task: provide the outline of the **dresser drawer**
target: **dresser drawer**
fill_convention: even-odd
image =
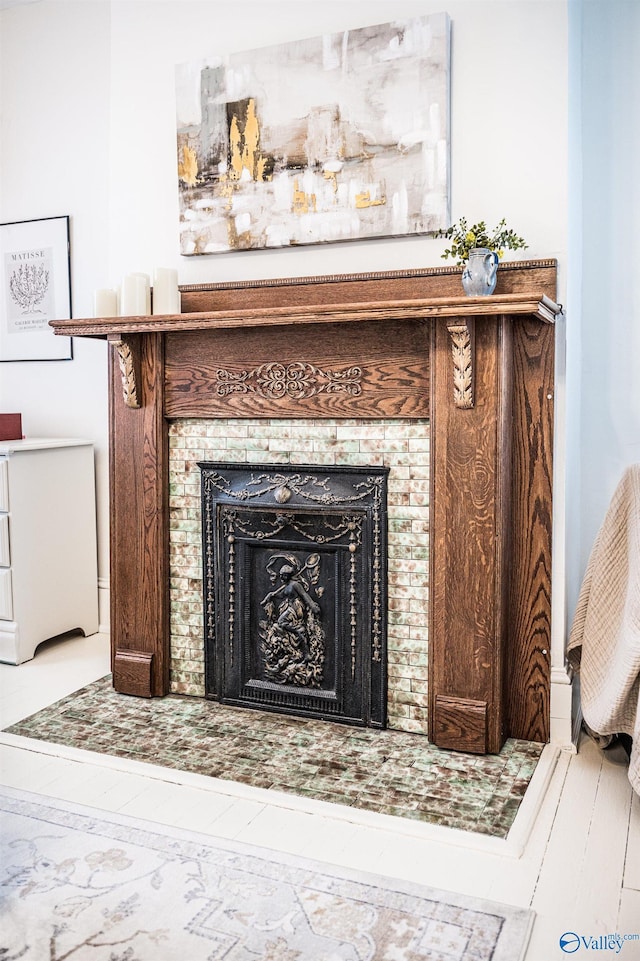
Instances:
[[[8,461],[6,457],[0,457],[0,512],[8,512],[9,508],[8,479]]]
[[[11,620],[13,619],[12,582],[10,569],[5,568],[0,570],[0,619]]]
[[[9,515],[5,514],[0,514],[0,567],[10,567],[10,553],[9,530]]]

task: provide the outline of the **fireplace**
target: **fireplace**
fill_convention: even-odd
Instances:
[[[234,705],[377,727],[386,724],[386,513],[387,468],[248,465],[202,462],[201,469],[206,695]]]
[[[52,321],[56,334],[105,338],[110,342],[111,622],[114,686],[120,692],[147,697],[162,696],[171,689],[170,532],[170,430],[174,424],[198,418],[215,426],[226,420],[308,419],[314,422],[429,421],[429,531],[421,537],[429,568],[428,726],[430,739],[442,747],[483,753],[499,751],[507,736],[547,741],[550,723],[551,508],[554,392],[554,321],[558,314],[555,260],[502,264],[493,297],[466,298],[460,292],[459,269],[449,268],[184,286],[181,315]],[[304,389],[273,392],[274,370],[294,385],[303,374]],[[271,371],[268,390],[263,385],[263,371]],[[395,611],[390,596],[388,623]],[[426,643],[416,653],[426,657]]]

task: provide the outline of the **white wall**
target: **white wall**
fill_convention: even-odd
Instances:
[[[576,471],[581,481],[580,517],[573,544],[580,551],[573,571],[583,573],[594,539],[615,488],[626,466],[640,461],[640,202],[639,167],[640,147],[640,4],[635,0],[587,0],[581,9],[581,142],[582,176],[580,195],[582,216],[581,285],[581,310],[576,338],[580,341],[581,370],[580,425],[580,451]]]
[[[71,215],[74,316],[90,316],[94,288],[118,284],[124,272],[152,271],[155,266],[178,266],[181,283],[400,268],[439,265],[444,242],[428,238],[411,238],[188,258],[179,257],[175,133],[174,67],[176,63],[393,19],[447,10],[452,20],[452,215],[497,222],[502,216],[530,242],[526,256],[559,258],[560,300],[566,303],[568,232],[568,24],[566,0],[327,0],[285,0],[233,3],[212,0],[42,1],[2,11],[1,221],[66,214]],[[0,364],[0,410],[21,410],[28,434],[82,434],[94,439],[98,450],[99,564],[101,578],[108,578],[106,346],[78,338],[72,363]],[[557,636],[564,635],[563,571],[556,571]],[[561,479],[564,471],[562,415],[556,466]],[[559,364],[559,395],[561,416],[565,373]],[[562,531],[562,482],[557,500]]]
[[[203,58],[212,52],[230,52],[361,25],[446,10],[452,18],[452,214],[497,221],[503,216],[529,239],[528,257],[558,256],[564,266],[567,245],[566,68],[567,30],[565,0],[491,0],[487,2],[380,0],[369,2],[247,2],[240,5],[186,0],[159,2],[125,2],[112,5],[111,169],[110,276],[104,280],[116,283],[124,271],[152,269],[155,264],[179,264],[181,283],[439,264],[444,243],[416,238],[193,258],[180,258],[177,252],[177,200],[175,144],[174,64]]]
[[[570,627],[584,572],[596,535],[625,467],[640,461],[640,298],[637,274],[640,245],[637,228],[640,216],[640,196],[637,173],[640,138],[640,4],[635,0],[569,0],[569,248],[567,264],[566,417],[564,456],[566,463],[566,535],[559,545],[554,541],[554,565],[561,550],[566,602],[566,631]],[[568,701],[559,684],[555,701]],[[564,619],[555,617],[555,628]]]
[[[41,2],[0,12],[0,223],[70,214],[72,299],[74,316],[90,315],[93,289],[101,284],[109,259],[108,229],[109,149],[108,111],[110,80],[110,4],[106,2]],[[108,488],[107,459],[106,354],[103,342],[75,338],[73,361],[0,363],[0,410],[23,414],[23,430],[29,435],[87,437],[96,443],[99,532],[99,573],[103,584],[108,582]]]

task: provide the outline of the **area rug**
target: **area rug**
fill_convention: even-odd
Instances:
[[[198,698],[175,695],[149,699],[115,693],[110,676],[89,685],[7,729],[7,733],[270,790],[506,839],[542,752],[543,745],[509,738],[499,755],[482,756],[439,750],[422,735],[390,730],[376,730],[233,707]]]
[[[2,826],[0,855],[0,957],[5,961],[277,961],[517,961],[523,957],[533,921],[533,912],[368,874],[352,872],[242,844],[214,841],[209,837],[6,788],[0,794]]]

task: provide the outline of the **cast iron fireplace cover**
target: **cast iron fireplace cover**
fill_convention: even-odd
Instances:
[[[386,637],[387,607],[387,467],[321,467],[304,465],[235,465],[201,461],[204,587],[206,696],[231,704],[375,727],[386,726],[387,664]]]

